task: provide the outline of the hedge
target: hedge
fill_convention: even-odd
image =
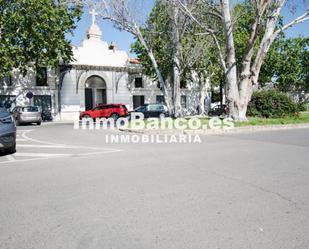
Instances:
[[[280,118],[286,116],[293,116],[299,111],[298,106],[287,94],[277,91],[274,90],[270,91],[260,91],[253,93],[251,100],[248,106],[248,110],[247,115],[250,116],[270,118]]]

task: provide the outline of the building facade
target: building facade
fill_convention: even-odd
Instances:
[[[59,105],[58,105],[60,96],[59,93],[58,70],[54,69],[49,69],[46,67],[39,67],[29,72],[25,77],[17,71],[14,71],[11,76],[5,78],[0,81],[0,103],[11,103],[12,105],[11,109],[18,105],[20,106],[29,105],[34,105],[38,106],[43,110],[47,110],[51,112],[56,117],[59,111]],[[29,99],[26,95],[30,92],[33,94],[33,98]]]
[[[57,69],[38,68],[24,77],[16,72],[13,78],[3,80],[0,86],[0,100],[16,99],[15,105],[35,105],[39,106],[43,109],[49,109],[52,113],[55,120],[72,120],[78,116],[80,112],[86,110],[94,108],[96,105],[104,103],[121,103],[126,105],[129,110],[137,107],[145,103],[159,103],[164,102],[164,97],[156,82],[144,75],[142,66],[135,60],[130,59],[125,51],[118,50],[115,43],[109,44],[102,40],[102,32],[96,23],[95,16],[95,12],[92,12],[92,23],[81,46],[72,48],[74,59],[69,65],[62,65]],[[205,98],[211,90],[206,87],[201,88],[197,83],[189,82],[185,88],[181,89],[181,103],[183,108],[187,114],[196,114],[201,101],[201,96]],[[30,90],[34,96],[32,99],[28,99],[26,95]]]

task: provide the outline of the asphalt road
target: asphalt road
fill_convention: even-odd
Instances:
[[[217,136],[205,136],[201,144],[107,144],[104,137],[107,131],[75,131],[71,125],[61,124],[45,124],[41,126],[21,126],[18,131],[18,145],[16,154],[0,157],[0,249],[186,249],[309,249],[309,129]]]

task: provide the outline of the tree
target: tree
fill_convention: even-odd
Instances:
[[[308,63],[309,59],[309,53],[308,49],[309,43],[309,38],[305,38],[299,37],[300,38],[280,39],[275,41],[272,48],[269,52],[263,65],[261,69],[260,80],[259,78],[260,83],[268,82],[272,82],[276,85],[279,90],[284,92],[293,91],[309,91],[309,67]]]
[[[280,13],[287,0],[248,0],[247,3],[251,8],[253,14],[251,22],[249,34],[245,42],[245,46],[243,52],[243,56],[237,62],[237,54],[235,40],[235,18],[232,14],[229,0],[220,0],[219,2],[211,1],[204,1],[206,8],[212,7],[220,17],[223,27],[225,39],[225,53],[220,53],[223,59],[222,64],[225,74],[227,89],[227,98],[231,115],[234,119],[241,120],[246,120],[246,115],[247,107],[252,95],[254,88],[258,88],[258,81],[262,66],[271,47],[276,38],[285,30],[296,24],[304,21],[309,18],[309,11],[286,24],[281,24],[281,18]],[[187,6],[187,1],[178,0],[186,13],[194,19],[194,15]],[[204,30],[210,30],[206,26]],[[214,32],[208,32],[214,36]]]
[[[181,64],[182,50],[183,50],[181,41],[183,30],[185,30],[190,19],[180,11],[179,12],[180,7],[177,0],[158,0],[156,4],[161,4],[166,10],[167,15],[162,18],[168,19],[168,23],[163,22],[163,26],[169,31],[165,33],[161,32],[161,35],[168,39],[161,38],[157,41],[152,39],[153,35],[156,31],[151,29],[156,27],[143,28],[146,19],[139,21],[141,14],[140,12],[143,7],[139,4],[146,4],[145,1],[127,0],[100,0],[102,1],[89,0],[87,4],[97,9],[101,18],[112,21],[117,28],[124,30],[134,35],[138,41],[138,49],[142,50],[143,56],[152,66],[151,70],[148,67],[148,72],[154,73],[164,95],[166,103],[170,112],[176,116],[179,116],[180,106],[180,85],[182,69]],[[156,57],[155,48],[163,44],[164,48],[160,49],[163,50],[167,47],[170,51],[167,53],[169,57]],[[162,66],[160,62],[161,58],[169,63]],[[170,93],[170,89],[172,89],[172,96]],[[166,41],[169,46],[165,46]],[[167,73],[172,71],[172,74]],[[171,68],[167,69],[169,65]],[[169,77],[164,77],[168,75]]]
[[[171,97],[169,93],[169,88],[164,78],[161,70],[159,66],[156,58],[151,47],[148,42],[144,37],[143,31],[141,27],[143,25],[138,20],[141,15],[138,11],[143,11],[142,6],[135,6],[139,3],[143,3],[143,1],[125,0],[102,0],[98,1],[94,0],[89,0],[85,2],[89,6],[95,8],[98,12],[99,16],[104,20],[109,20],[113,22],[115,27],[120,30],[124,30],[134,35],[139,41],[141,45],[146,51],[151,62],[166,101],[167,106],[171,114],[173,112],[173,108],[172,101]]]
[[[76,23],[79,19],[81,14],[81,10],[80,5],[73,2],[67,2],[60,0],[1,0],[0,5],[0,78],[6,76],[11,73],[13,69],[17,69],[25,75],[30,68],[34,65],[58,66],[59,61],[68,62],[72,60],[72,53],[70,43],[66,38],[66,34],[73,31]]]
[[[175,65],[177,65],[176,70],[180,81],[184,86],[186,81],[198,81],[200,90],[200,113],[205,113],[204,101],[205,97],[205,88],[209,86],[211,78],[216,79],[221,70],[219,66],[218,54],[216,50],[211,37],[206,36],[203,29],[182,12],[178,14],[178,18],[175,22],[171,17],[173,13],[165,1],[157,1],[150,14],[145,26],[142,30],[144,37],[150,45],[163,75],[166,80],[172,79],[174,83],[173,87],[175,95],[175,89],[181,89],[173,78],[175,74]],[[147,74],[155,78],[154,70],[147,53],[138,40],[132,44],[132,51],[136,53],[141,60]],[[200,17],[213,23],[217,21],[212,17],[208,17],[201,7],[201,3],[196,2],[192,2],[192,7]],[[176,35],[172,32],[177,29]],[[177,105],[177,99],[174,104]],[[179,24],[175,25],[176,21]],[[174,95],[174,100],[177,98]],[[172,6],[175,8],[178,6]]]

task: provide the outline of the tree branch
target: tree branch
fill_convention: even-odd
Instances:
[[[276,36],[280,33],[289,28],[295,25],[296,24],[301,23],[309,19],[309,11],[306,12],[306,13],[296,18],[282,27],[277,30],[274,34],[274,36]]]
[[[206,33],[210,34],[214,41],[219,53],[220,61],[224,70],[225,73],[227,70],[226,64],[224,58],[221,47],[219,43],[216,35],[214,30],[206,27],[201,22],[196,19],[192,13],[187,7],[185,4],[184,4],[179,0],[178,1],[178,2],[182,8],[181,9],[184,13],[188,15],[191,19],[206,31],[205,35]]]

